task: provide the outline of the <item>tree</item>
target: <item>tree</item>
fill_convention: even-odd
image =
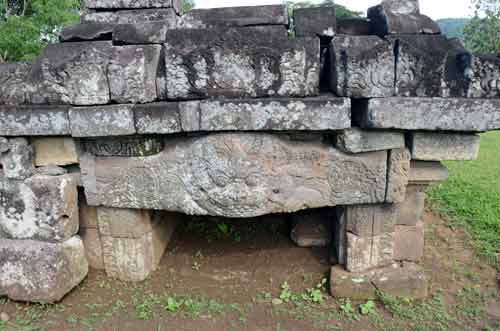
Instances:
[[[182,3],[181,12],[184,13],[185,13],[195,7],[195,1],[193,0],[183,0]]]
[[[489,53],[500,52],[500,0],[472,0],[472,3],[475,9],[475,13],[469,24],[465,28],[464,33],[465,41],[467,48],[474,52]]]

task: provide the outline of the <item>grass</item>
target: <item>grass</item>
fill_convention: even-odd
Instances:
[[[431,204],[436,210],[449,216],[452,225],[463,225],[479,254],[485,256],[494,266],[499,267],[500,259],[500,130],[483,134],[481,138],[481,150],[478,160],[466,162],[444,162],[450,171],[450,179],[428,190],[428,197]]]

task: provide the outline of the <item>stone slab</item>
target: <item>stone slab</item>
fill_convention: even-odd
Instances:
[[[85,255],[84,247],[80,238],[76,236],[64,242],[56,244],[27,240],[12,240],[6,239],[0,240],[0,296],[4,295],[15,301],[22,301],[52,303],[59,301],[85,278],[88,272],[88,265]]]
[[[81,23],[90,23],[92,22],[97,23],[120,24],[139,24],[145,22],[163,21],[170,22],[177,22],[177,17],[176,12],[171,8],[164,9],[152,9],[130,10],[106,11],[88,12],[81,17]]]
[[[134,8],[138,9],[153,8],[173,8],[179,13],[181,6],[181,0],[110,0],[84,0],[84,8],[95,9],[130,9]]]
[[[293,141],[284,136],[265,134],[227,133],[189,138],[173,138],[166,140],[165,150],[156,156],[135,158],[101,157],[96,158],[86,154],[81,160],[82,176],[88,201],[90,205],[126,208],[167,210],[193,214],[244,218],[282,212],[293,212],[303,209],[340,205],[384,202],[385,197],[387,166],[387,152],[375,152],[349,156],[324,143],[315,141],[307,142]]]
[[[330,71],[330,88],[336,95],[355,98],[371,98],[388,97],[394,94],[395,57],[392,43],[375,36],[359,36],[337,35],[333,39],[330,45]]]
[[[395,241],[394,248],[394,259],[398,261],[406,261],[419,262],[422,260],[424,253],[424,224],[422,221],[418,221],[415,226],[411,226],[397,225],[395,230],[394,241]]]
[[[113,40],[114,44],[163,44],[166,40],[166,34],[169,29],[174,28],[175,24],[175,20],[162,20],[164,21],[141,22],[133,24],[117,24],[113,32]]]
[[[32,106],[0,106],[0,131],[3,136],[36,136],[43,135],[47,136],[56,135],[71,135],[68,114],[69,107],[65,106]]]
[[[332,235],[332,226],[333,217],[331,214],[331,210],[319,209],[321,210],[310,210],[297,213],[294,213],[291,218],[292,223],[291,238],[298,247],[326,247],[331,243]]]
[[[11,180],[0,177],[0,229],[3,234],[2,238],[14,239],[37,240],[51,242],[61,242],[67,240],[78,232],[79,221],[78,217],[77,194],[76,184],[69,175],[57,176],[48,176],[36,175],[23,181],[17,180]]]
[[[459,161],[468,160],[476,160],[479,154],[480,142],[480,136],[472,134],[457,134],[433,132],[414,132],[410,135],[412,159],[426,161],[438,161],[455,160]]]
[[[183,131],[181,115],[181,110],[185,110],[188,112],[194,113],[195,116],[189,118],[189,121],[196,121],[196,128],[199,128],[199,102],[197,101],[180,103],[176,102],[163,102],[140,105],[135,105],[134,110],[135,122],[138,134],[167,134],[178,133]],[[190,105],[192,107],[185,107]]]
[[[133,136],[103,137],[95,138],[88,138],[82,140],[83,149],[90,154],[97,156],[113,156],[130,157],[149,156],[157,154],[163,150],[164,144],[163,138],[158,136],[145,136],[135,135]]]
[[[31,176],[35,171],[34,164],[33,149],[32,147],[25,138],[14,138],[8,139],[0,136],[0,177],[3,177],[11,179],[25,179]]]
[[[341,208],[340,214],[344,219],[346,226],[346,230],[359,237],[371,237],[394,232],[394,227],[396,223],[398,215],[398,207],[392,204],[375,204],[371,205],[360,205],[346,206]]]
[[[350,272],[360,272],[375,268],[389,265],[393,262],[394,256],[394,232],[390,233],[384,233],[380,235],[367,237],[361,237],[347,231],[346,261],[345,268]]]
[[[500,129],[500,99],[457,99],[435,98],[396,98],[383,98],[367,100],[364,105],[352,110],[360,115],[362,126],[366,128],[376,128],[397,129],[416,130],[478,132]]]
[[[424,212],[426,195],[425,193],[426,185],[417,185],[409,184],[406,191],[406,199],[402,203],[398,204],[398,216],[396,224],[398,225],[415,226],[422,217]]]
[[[353,127],[342,131],[342,132],[337,135],[336,146],[347,153],[359,153],[372,151],[396,149],[405,147],[405,137],[403,132],[394,131],[372,130],[374,131],[360,129],[355,127]]]
[[[113,105],[90,107],[74,107],[69,110],[69,115],[71,126],[71,133],[73,137],[91,137],[110,136],[131,135],[136,133],[134,120],[133,105],[129,104],[123,104],[119,105]]]
[[[77,42],[81,41],[112,40],[112,37],[114,26],[113,24],[103,23],[90,22],[86,23],[77,24],[63,29],[60,34],[59,38],[61,42]]]
[[[388,174],[387,185],[386,202],[393,203],[404,202],[406,195],[406,188],[409,182],[410,170],[410,165],[411,155],[408,149],[404,148],[399,149],[394,149],[389,151],[388,164]]]
[[[171,30],[167,32],[167,42],[165,46],[166,83],[167,99],[181,100],[220,97],[232,98],[247,97],[293,96],[300,97],[319,95],[320,47],[318,38],[298,38],[291,40],[285,39],[281,33],[272,33],[272,30],[251,27],[249,28],[217,28],[206,30],[199,29]]]
[[[337,33],[343,35],[371,35],[371,28],[370,21],[365,18],[337,18]]]
[[[410,165],[409,180],[409,184],[416,184],[427,185],[436,183],[447,180],[449,176],[448,169],[439,162],[431,161],[411,161]]]
[[[154,224],[150,212],[146,210],[125,209],[98,207],[97,211],[98,217],[98,222],[100,234],[103,236],[109,236],[115,238],[132,238],[136,239],[141,238],[147,233],[153,231]]]
[[[75,140],[69,137],[36,137],[30,139],[33,146],[35,158],[35,165],[39,167],[53,165],[64,166],[78,163],[78,155],[77,146]]]
[[[312,37],[316,36],[321,37],[334,37],[337,28],[336,13],[335,7],[315,7],[313,8],[300,8],[294,9],[293,15],[294,19],[295,37]]]
[[[85,250],[85,255],[87,259],[89,266],[94,269],[100,270],[104,270],[104,261],[103,257],[101,237],[97,228],[82,228],[79,233],[83,242]]]

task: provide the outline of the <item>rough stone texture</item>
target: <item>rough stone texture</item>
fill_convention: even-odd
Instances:
[[[332,226],[333,218],[329,210],[324,210],[310,210],[293,214],[291,219],[292,219],[291,239],[300,247],[325,247],[330,244],[332,237]]]
[[[68,114],[69,107],[65,106],[0,106],[0,131],[3,136],[33,136],[44,135],[48,136],[53,135],[71,135]]]
[[[110,0],[84,0],[84,8],[95,9],[124,9],[135,8],[139,9],[150,8],[174,8],[178,12],[181,7],[181,0]]]
[[[41,175],[52,176],[59,176],[63,175],[68,174],[68,170],[59,166],[53,165],[49,165],[47,166],[37,167],[35,170],[35,174]]]
[[[421,161],[411,161],[410,167],[409,178],[409,183],[414,184],[427,185],[440,182],[448,179],[449,174],[448,169],[439,162]]]
[[[371,205],[362,205],[346,206],[341,208],[340,215],[345,218],[346,230],[359,237],[371,237],[394,232],[394,227],[398,217],[398,210],[397,206],[390,204],[375,204]]]
[[[182,16],[178,23],[178,28],[185,29],[202,29],[218,27],[239,27],[252,26],[279,25],[288,26],[288,13],[286,5],[268,5],[266,6],[227,7],[225,8],[196,9],[190,10]]]
[[[381,37],[391,34],[441,34],[440,26],[430,18],[421,14],[419,9],[418,0],[403,1],[399,0],[383,0],[381,4],[377,6],[369,8],[368,15],[372,25],[372,31]]]
[[[171,22],[176,22],[177,18],[175,11],[171,8],[167,8],[165,9],[152,9],[130,10],[123,10],[108,12],[109,11],[101,12],[102,11],[94,12],[89,12],[81,17],[81,23],[90,23],[92,22],[97,23],[120,24],[136,24],[146,22],[162,21]]]
[[[413,132],[411,135],[411,149],[412,159],[426,161],[465,160],[474,160],[478,157],[480,145],[480,136],[471,134],[456,134],[432,132]]]
[[[405,200],[406,192],[406,188],[408,184],[410,174],[410,163],[411,155],[408,149],[403,148],[401,149],[394,149],[389,152],[388,163],[388,174],[387,185],[386,202],[391,203],[402,202]]]
[[[330,52],[331,62],[330,87],[337,95],[356,98],[387,97],[394,95],[394,82],[395,58],[392,44],[376,36],[357,36],[337,35],[333,39],[330,45]]]
[[[275,33],[271,30],[255,28],[217,28],[208,30],[189,29],[185,30],[172,30],[167,32],[167,42],[165,46],[165,60],[167,83],[167,98],[172,99],[195,99],[220,96],[229,97],[303,96],[314,96],[319,93],[320,49],[318,38],[309,38],[285,39],[281,33]]]
[[[143,22],[132,24],[120,24],[116,26],[113,32],[113,40],[115,44],[163,44],[166,40],[166,35],[167,31],[175,26],[175,21],[171,20],[161,21]]]
[[[133,105],[121,104],[123,105],[114,105],[90,107],[74,107],[70,109],[69,114],[71,126],[71,132],[73,137],[93,137],[108,136],[131,135],[136,133],[134,120]]]
[[[185,115],[191,114],[194,115],[185,119],[191,123],[196,123],[196,129],[199,128],[199,101],[193,101],[191,102],[184,102],[180,103],[176,102],[168,102],[154,103],[142,105],[136,105],[134,108],[134,113],[137,132],[140,134],[168,134],[182,132],[184,128],[182,125],[183,119],[181,114],[185,113]]]
[[[36,175],[23,181],[6,179],[0,176],[0,231],[1,237],[11,239],[28,239],[52,242],[61,242],[66,240],[77,233],[79,224],[76,186],[71,177],[67,175],[59,176],[48,176]]]
[[[32,147],[25,138],[17,138],[7,139],[3,137],[0,137],[0,177],[3,177],[13,179],[24,179],[30,177],[34,172],[33,149]]]
[[[116,238],[142,238],[147,233],[153,231],[153,225],[152,216],[150,212],[146,210],[123,209],[99,207],[97,211],[98,215],[98,222],[100,234],[103,236],[108,236]]]
[[[69,137],[41,137],[37,138],[32,138],[31,141],[35,154],[35,166],[45,166],[54,165],[63,166],[78,163],[78,154],[75,140]]]
[[[317,7],[313,8],[298,8],[293,11],[295,33],[296,37],[313,37],[315,36],[324,37],[322,36],[331,37],[335,36],[337,25],[335,7]]]
[[[405,148],[405,137],[402,132],[386,131],[372,131],[364,130],[354,127],[343,131],[337,135],[337,141],[336,146],[347,153],[359,153],[371,151],[385,150],[401,148]]]
[[[500,99],[456,99],[434,98],[380,98],[367,100],[364,105],[352,110],[360,115],[362,126],[368,128],[378,128],[416,130],[433,130],[450,131],[479,132],[500,129]]]
[[[84,247],[80,238],[73,237],[64,242],[56,244],[27,240],[14,240],[4,239],[0,240],[0,296],[5,295],[14,301],[46,302],[50,303],[59,301],[85,278],[88,272],[88,264],[85,256]]]
[[[346,263],[345,268],[351,272],[360,272],[368,270],[372,268],[390,265],[393,261],[394,255],[394,233],[384,233],[377,236],[365,237],[361,237],[347,231]]]
[[[129,46],[117,46],[113,47],[113,53],[108,68],[108,77],[111,95],[111,100],[117,103],[141,103],[152,102],[157,98],[156,89],[156,77],[160,56],[161,46],[157,45],[131,45]]]
[[[334,297],[347,298],[354,300],[360,300],[377,299],[377,289],[395,297],[399,297],[419,299],[425,299],[428,295],[428,290],[427,285],[428,279],[422,267],[416,264],[410,263],[402,263],[404,265],[396,264],[383,268],[361,273],[351,273],[344,270],[339,266],[332,267],[330,277],[330,289],[331,293]]]
[[[91,228],[96,229],[98,228],[97,211],[97,207],[91,206],[87,204],[85,196],[83,192],[79,190],[78,198],[79,216],[80,228]]]
[[[6,104],[10,105],[30,103],[34,94],[37,92],[37,85],[31,82],[31,74],[32,64],[27,62],[17,62],[19,63],[5,64],[0,64],[0,104]],[[1,131],[0,129],[1,134],[6,134]]]
[[[396,226],[394,238],[395,243],[394,248],[394,259],[398,261],[409,261],[418,262],[422,259],[424,252],[424,224],[422,221],[418,221],[416,225],[412,226],[404,226],[400,225]]]
[[[161,137],[155,136],[141,136],[133,135],[135,136],[113,137],[91,138],[83,140],[84,150],[92,155],[101,156],[118,156],[127,157],[150,156],[160,153],[163,149],[164,145],[164,141]]]
[[[59,104],[88,105],[107,104],[110,100],[108,80],[106,76],[107,67],[112,47],[111,42],[103,41],[83,42],[50,44],[43,50],[42,55],[35,60],[32,70],[32,78],[38,85],[38,93],[33,96],[32,104]]]
[[[112,40],[112,37],[114,26],[113,24],[105,23],[90,22],[88,23],[77,24],[66,28],[61,31],[59,38],[61,42],[75,42],[84,41],[107,40]]]
[[[398,204],[398,218],[396,224],[398,225],[415,226],[422,216],[424,212],[426,194],[425,193],[426,185],[417,185],[409,184],[406,190],[406,199],[402,203]]]
[[[104,270],[104,261],[102,247],[101,237],[97,228],[80,228],[80,235],[82,239],[85,251],[86,258],[90,267],[94,269],[100,270]]]
[[[163,152],[155,156],[140,158],[95,158],[87,154],[81,158],[82,176],[88,201],[92,205],[127,208],[171,210],[191,214],[233,217],[251,217],[271,213],[292,212],[307,208],[315,208],[339,205],[383,202],[385,197],[387,152],[377,152],[354,155],[347,155],[324,143],[292,141],[283,136],[260,134],[239,133],[235,134],[217,134],[186,139],[169,139]]]
[[[371,35],[371,28],[370,21],[365,18],[337,18],[337,33],[341,35]]]

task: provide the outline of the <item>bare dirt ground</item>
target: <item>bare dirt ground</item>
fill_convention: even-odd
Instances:
[[[327,278],[329,269],[327,249],[299,249],[290,241],[286,222],[267,224],[237,222],[225,225],[222,230],[212,223],[196,223],[178,229],[158,269],[147,281],[135,284],[110,280],[100,271],[92,270],[86,280],[57,305],[32,305],[13,302],[0,298],[0,311],[9,321],[0,325],[0,330],[138,330],[146,331],[185,330],[298,330],[500,330],[500,299],[496,270],[480,259],[467,243],[465,235],[460,229],[449,228],[445,220],[429,211],[424,218],[426,225],[426,249],[424,265],[431,279],[429,300],[420,301],[383,297],[371,302],[353,302],[333,299],[328,294],[327,285],[321,286],[322,279]]]

